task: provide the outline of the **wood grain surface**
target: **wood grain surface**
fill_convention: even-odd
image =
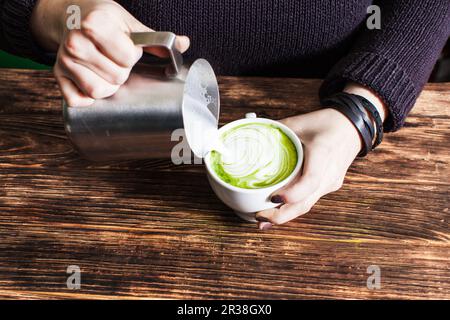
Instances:
[[[402,130],[386,136],[384,143],[364,160],[357,160],[350,169],[342,189],[321,199],[310,213],[292,222],[265,232],[258,231],[255,225],[243,222],[215,197],[209,186],[202,165],[175,166],[168,160],[130,161],[94,164],[80,158],[68,141],[63,130],[60,95],[50,72],[23,70],[0,70],[0,298],[261,298],[341,298],[350,299],[383,298],[450,298],[450,214],[449,209],[450,163],[450,83],[428,84]],[[221,124],[243,117],[246,112],[256,112],[261,116],[277,119],[317,109],[319,80],[221,77],[220,84],[222,103]],[[81,290],[71,290],[66,287],[68,265],[78,265],[81,269]],[[372,264],[381,268],[381,289],[367,289],[367,268]]]

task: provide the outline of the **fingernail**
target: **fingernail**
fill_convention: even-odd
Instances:
[[[273,196],[272,196],[270,200],[271,200],[272,203],[284,203],[284,202],[283,198],[279,195],[275,195]]]
[[[260,222],[269,222],[271,221],[267,218],[262,216],[256,216],[255,219]]]
[[[259,229],[262,230],[270,230],[268,229],[272,228],[273,225],[269,222],[263,222],[259,224]]]

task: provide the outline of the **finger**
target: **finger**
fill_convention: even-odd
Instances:
[[[91,105],[95,100],[87,96],[79,90],[73,81],[63,75],[58,66],[56,65],[54,70],[55,76],[65,101],[70,106],[78,106],[82,107]]]
[[[296,180],[295,180],[287,186],[277,191],[271,198],[272,202],[279,203],[294,203],[303,201],[316,192],[319,188],[327,167],[326,162],[327,157],[325,153],[315,147],[313,148],[309,148],[305,147],[305,157],[302,174],[298,176]]]
[[[283,205],[279,208],[275,208],[262,211],[256,214],[256,219],[259,221],[269,223],[276,225],[282,224],[292,220],[310,211],[313,206],[320,198],[321,194],[317,191],[309,197],[303,201],[291,204],[287,204]]]
[[[102,11],[94,11],[82,22],[81,30],[97,47],[102,53],[121,67],[130,68],[139,60],[142,55],[143,49],[134,45],[128,34],[112,23],[109,16]]]
[[[96,74],[96,73],[82,65],[75,62],[69,56],[65,55],[61,55],[58,60],[58,63],[60,66],[64,76],[72,80],[83,93],[89,97],[96,99],[100,99],[108,97],[112,95],[119,89],[120,85],[113,85],[108,82]]]
[[[76,63],[80,64],[93,71],[98,75],[107,81],[112,84],[119,85],[123,84],[128,78],[131,68],[125,68],[118,65],[111,60],[98,50],[91,40],[88,39],[84,34],[77,30],[73,30],[69,36],[71,40],[66,42],[72,44],[69,46],[65,45],[62,49],[62,55],[69,55]]]

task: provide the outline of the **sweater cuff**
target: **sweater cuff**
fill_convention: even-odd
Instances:
[[[349,80],[360,84],[370,88],[377,93],[382,100],[386,103],[389,110],[389,114],[384,123],[384,129],[386,132],[395,131],[402,127],[406,117],[413,106],[421,89],[415,87],[408,74],[395,62],[379,54],[368,52],[352,52],[336,64],[330,72],[320,88],[319,94],[321,99],[343,90],[345,85]]]
[[[17,55],[35,60],[40,63],[51,65],[54,63],[54,55],[46,52],[34,41],[31,30],[30,23],[33,10],[38,0],[10,0],[8,1],[3,1],[3,8],[0,8],[0,23],[3,25],[0,28],[3,32],[4,39],[8,43],[8,47],[11,48],[11,53]]]

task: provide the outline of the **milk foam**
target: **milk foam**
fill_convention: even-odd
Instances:
[[[222,143],[222,150],[212,151],[211,158],[215,172],[221,179],[235,186],[243,188],[252,189],[261,188],[273,185],[287,178],[294,169],[297,162],[297,152],[295,146],[282,130],[273,125],[258,123],[255,122],[238,126],[227,131],[219,138]]]

